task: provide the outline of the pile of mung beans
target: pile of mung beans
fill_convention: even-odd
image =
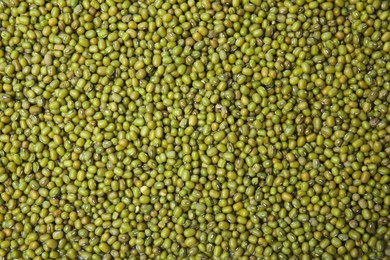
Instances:
[[[390,250],[390,1],[382,0],[53,0],[0,0],[0,259],[83,259],[87,260],[130,259],[249,259],[291,260],[388,259]]]

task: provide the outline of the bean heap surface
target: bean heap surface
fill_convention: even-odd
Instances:
[[[139,0],[0,0],[0,259],[341,259],[388,259],[390,252],[390,93],[390,2],[378,0],[215,0]]]

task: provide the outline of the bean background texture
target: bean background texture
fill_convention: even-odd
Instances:
[[[378,0],[216,0],[139,0],[0,0],[0,259],[326,259],[387,259],[390,255],[390,2]]]

